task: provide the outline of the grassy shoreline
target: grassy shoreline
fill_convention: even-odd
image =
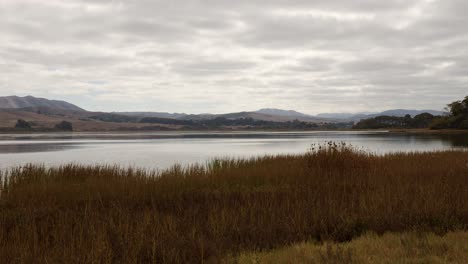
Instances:
[[[327,146],[317,146],[309,153],[303,155],[271,156],[241,160],[214,160],[206,166],[174,167],[162,172],[150,172],[142,170],[111,167],[69,165],[53,168],[30,166],[4,173],[0,191],[0,258],[8,263],[53,262],[107,263],[116,262],[178,263],[217,262],[228,256],[258,250],[269,250],[304,241],[349,241],[369,232],[377,233],[418,231],[442,234],[458,230],[468,230],[468,151],[451,151],[420,153],[395,153],[378,156],[331,143]]]

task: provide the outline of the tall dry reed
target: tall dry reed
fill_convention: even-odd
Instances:
[[[206,166],[195,165],[188,167],[175,166],[161,173],[107,166],[91,166],[69,165],[52,168],[28,166],[3,173],[0,190],[0,263],[133,263],[195,263],[218,260],[227,255],[247,251],[275,248],[299,241],[316,240],[347,241],[367,231],[377,232],[417,230],[443,233],[452,230],[466,230],[468,226],[468,152],[454,151],[419,153],[399,153],[380,156],[357,151],[345,146],[331,143],[327,146],[315,146],[308,154],[293,156],[267,156],[259,158],[233,160],[225,159],[212,161]]]

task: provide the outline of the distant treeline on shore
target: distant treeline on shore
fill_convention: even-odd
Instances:
[[[327,129],[327,130],[352,128],[353,122],[331,123],[314,123],[297,120],[281,122],[275,121],[260,120],[251,118],[245,118],[231,119],[223,117],[218,117],[211,119],[203,119],[199,120],[187,119],[189,120],[153,117],[147,117],[141,118],[109,113],[102,113],[89,117],[89,119],[104,122],[143,124],[148,125],[137,128],[129,128],[115,129],[118,130],[150,130],[154,131],[181,130],[201,130],[230,129],[245,130],[254,129],[277,130],[314,130]],[[57,124],[52,128],[41,128],[36,126],[35,122],[19,119],[14,127],[8,128],[0,128],[0,132],[36,132],[59,131],[73,131],[73,123],[68,121],[63,121]],[[170,128],[166,126],[177,126],[177,128]],[[150,124],[154,124],[152,127]]]
[[[462,100],[453,102],[447,105],[447,115],[443,116],[435,116],[429,113],[424,113],[414,116],[407,115],[403,117],[389,116],[379,116],[372,118],[361,120],[352,127],[356,129],[369,129],[392,128],[419,128],[442,129],[468,129],[468,95]]]
[[[13,128],[0,128],[0,132],[62,132],[64,131],[69,132],[73,131],[73,125],[72,123],[67,121],[63,121],[58,123],[52,128],[35,128],[36,124],[33,122],[29,121],[29,122],[22,119],[19,119]]]

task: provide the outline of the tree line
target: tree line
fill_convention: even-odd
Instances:
[[[446,109],[449,115],[438,118],[431,124],[431,128],[436,129],[468,129],[468,95],[462,100],[453,102],[447,105]]]
[[[391,116],[378,116],[374,118],[364,119],[355,124],[353,128],[358,129],[369,129],[392,128],[428,128],[430,125],[437,117],[429,113],[424,113],[411,117],[409,114],[403,117]]]
[[[110,113],[103,113],[97,115],[91,116],[90,119],[106,122],[131,123],[159,124],[166,125],[176,125],[188,130],[199,129],[216,129],[226,127],[242,127],[247,129],[251,128],[262,129],[331,129],[343,129],[352,127],[352,123],[320,123],[320,124],[295,120],[285,122],[275,121],[260,120],[249,117],[235,118],[218,117],[210,119],[179,119],[156,117],[140,117],[128,116]]]
[[[34,127],[36,124],[33,122],[29,122],[22,119],[19,119],[15,125],[14,128],[16,130],[26,131],[30,131],[35,130]],[[66,121],[62,121],[58,123],[57,123],[52,130],[61,131],[73,131],[73,126],[71,122]]]
[[[468,95],[462,100],[453,102],[447,105],[446,110],[447,114],[443,116],[435,116],[429,113],[424,113],[414,116],[407,115],[403,117],[391,116],[379,116],[372,118],[361,120],[352,127],[358,129],[369,129],[392,128],[419,128],[442,129],[468,129]]]
[[[237,126],[246,127],[265,128],[272,129],[311,129],[320,127],[314,123],[305,122],[297,120],[285,122],[280,122],[260,120],[255,119],[251,118],[246,118],[230,119],[223,117],[217,117],[212,119],[194,120],[181,120],[151,117],[140,119],[140,123],[153,123],[164,124],[181,125],[186,127],[184,128],[199,129],[206,129],[223,127],[233,127]]]

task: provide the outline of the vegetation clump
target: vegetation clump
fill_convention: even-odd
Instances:
[[[314,146],[309,153],[302,155],[269,156],[247,159],[224,159],[212,161],[207,165],[175,166],[168,170],[158,172],[109,166],[87,166],[71,165],[49,168],[31,165],[4,172],[0,186],[0,259],[6,263],[59,262],[70,263],[180,263],[217,262],[229,255],[237,256],[242,252],[272,249],[303,241],[349,241],[367,232],[382,234],[388,232],[425,231],[443,234],[452,230],[468,230],[468,165],[468,151],[452,151],[421,153],[400,153],[377,155],[355,150],[348,146],[331,142],[324,146]]]
[[[468,129],[468,95],[461,101],[456,101],[448,105],[447,108],[449,114],[448,116],[439,118],[432,123],[431,126],[432,129],[442,129],[446,128],[457,129]]]
[[[430,124],[440,117],[435,116],[429,113],[423,113],[412,117],[409,114],[403,117],[391,116],[378,116],[374,118],[364,119],[355,124],[352,128],[359,129],[369,129],[392,128],[429,128]]]
[[[71,122],[65,121],[63,121],[61,122],[56,125],[55,126],[56,129],[63,131],[73,131],[73,126]]]
[[[22,119],[19,119],[15,125],[15,128],[18,129],[31,129],[32,127],[30,123]]]
[[[444,129],[468,129],[468,95],[461,101],[456,101],[447,105],[447,116],[435,116],[429,113],[424,113],[414,116],[407,115],[403,117],[393,116],[379,116],[372,118],[361,120],[352,127],[356,129],[370,129],[393,128],[404,128],[408,129],[419,128]]]

